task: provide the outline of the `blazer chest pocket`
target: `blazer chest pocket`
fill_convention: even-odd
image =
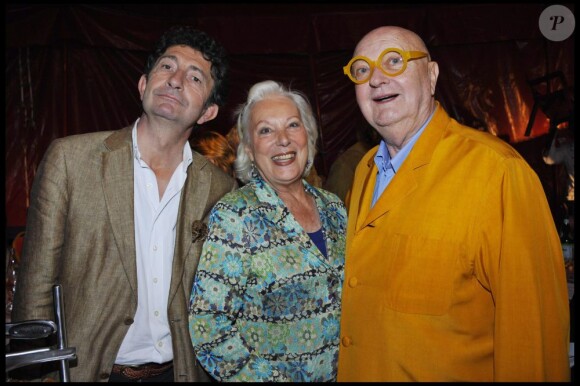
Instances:
[[[398,234],[391,241],[396,245],[393,255],[386,260],[390,261],[385,270],[385,303],[386,307],[400,312],[431,315],[442,315],[448,312],[453,294],[454,284],[458,274],[458,264],[460,253],[460,246],[454,242]],[[385,250],[393,250],[393,246]]]

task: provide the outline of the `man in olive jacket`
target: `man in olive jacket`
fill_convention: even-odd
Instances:
[[[204,33],[187,27],[175,27],[164,34],[149,59],[138,86],[143,105],[143,114],[134,124],[119,131],[89,133],[55,140],[48,149],[38,170],[32,190],[22,257],[18,275],[12,320],[53,319],[51,286],[59,282],[62,286],[69,346],[76,348],[78,360],[70,366],[71,381],[205,381],[209,379],[197,362],[188,332],[188,301],[203,242],[204,228],[210,209],[223,195],[237,187],[236,181],[189,148],[188,137],[200,125],[214,118],[222,104],[227,64],[224,49]]]

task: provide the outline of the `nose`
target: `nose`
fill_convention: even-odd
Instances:
[[[277,144],[281,146],[287,146],[290,142],[290,141],[285,130],[279,130],[279,132],[277,134]]]
[[[167,83],[171,88],[174,88],[180,90],[182,89],[182,84],[183,80],[182,79],[182,75],[181,71],[178,70],[175,72],[168,78]]]
[[[371,87],[375,88],[380,86],[381,84],[390,82],[390,77],[383,73],[380,69],[374,67],[370,78],[368,82]]]

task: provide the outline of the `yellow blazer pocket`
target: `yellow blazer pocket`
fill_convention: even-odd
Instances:
[[[390,262],[385,272],[385,306],[398,312],[432,315],[443,315],[448,311],[452,298],[455,278],[457,274],[460,249],[457,244],[449,241],[397,234],[386,243],[394,243],[385,249],[395,252],[387,258]]]

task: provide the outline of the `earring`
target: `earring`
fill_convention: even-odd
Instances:
[[[252,161],[250,174],[253,180],[258,177],[259,177],[259,173],[255,164]]]

